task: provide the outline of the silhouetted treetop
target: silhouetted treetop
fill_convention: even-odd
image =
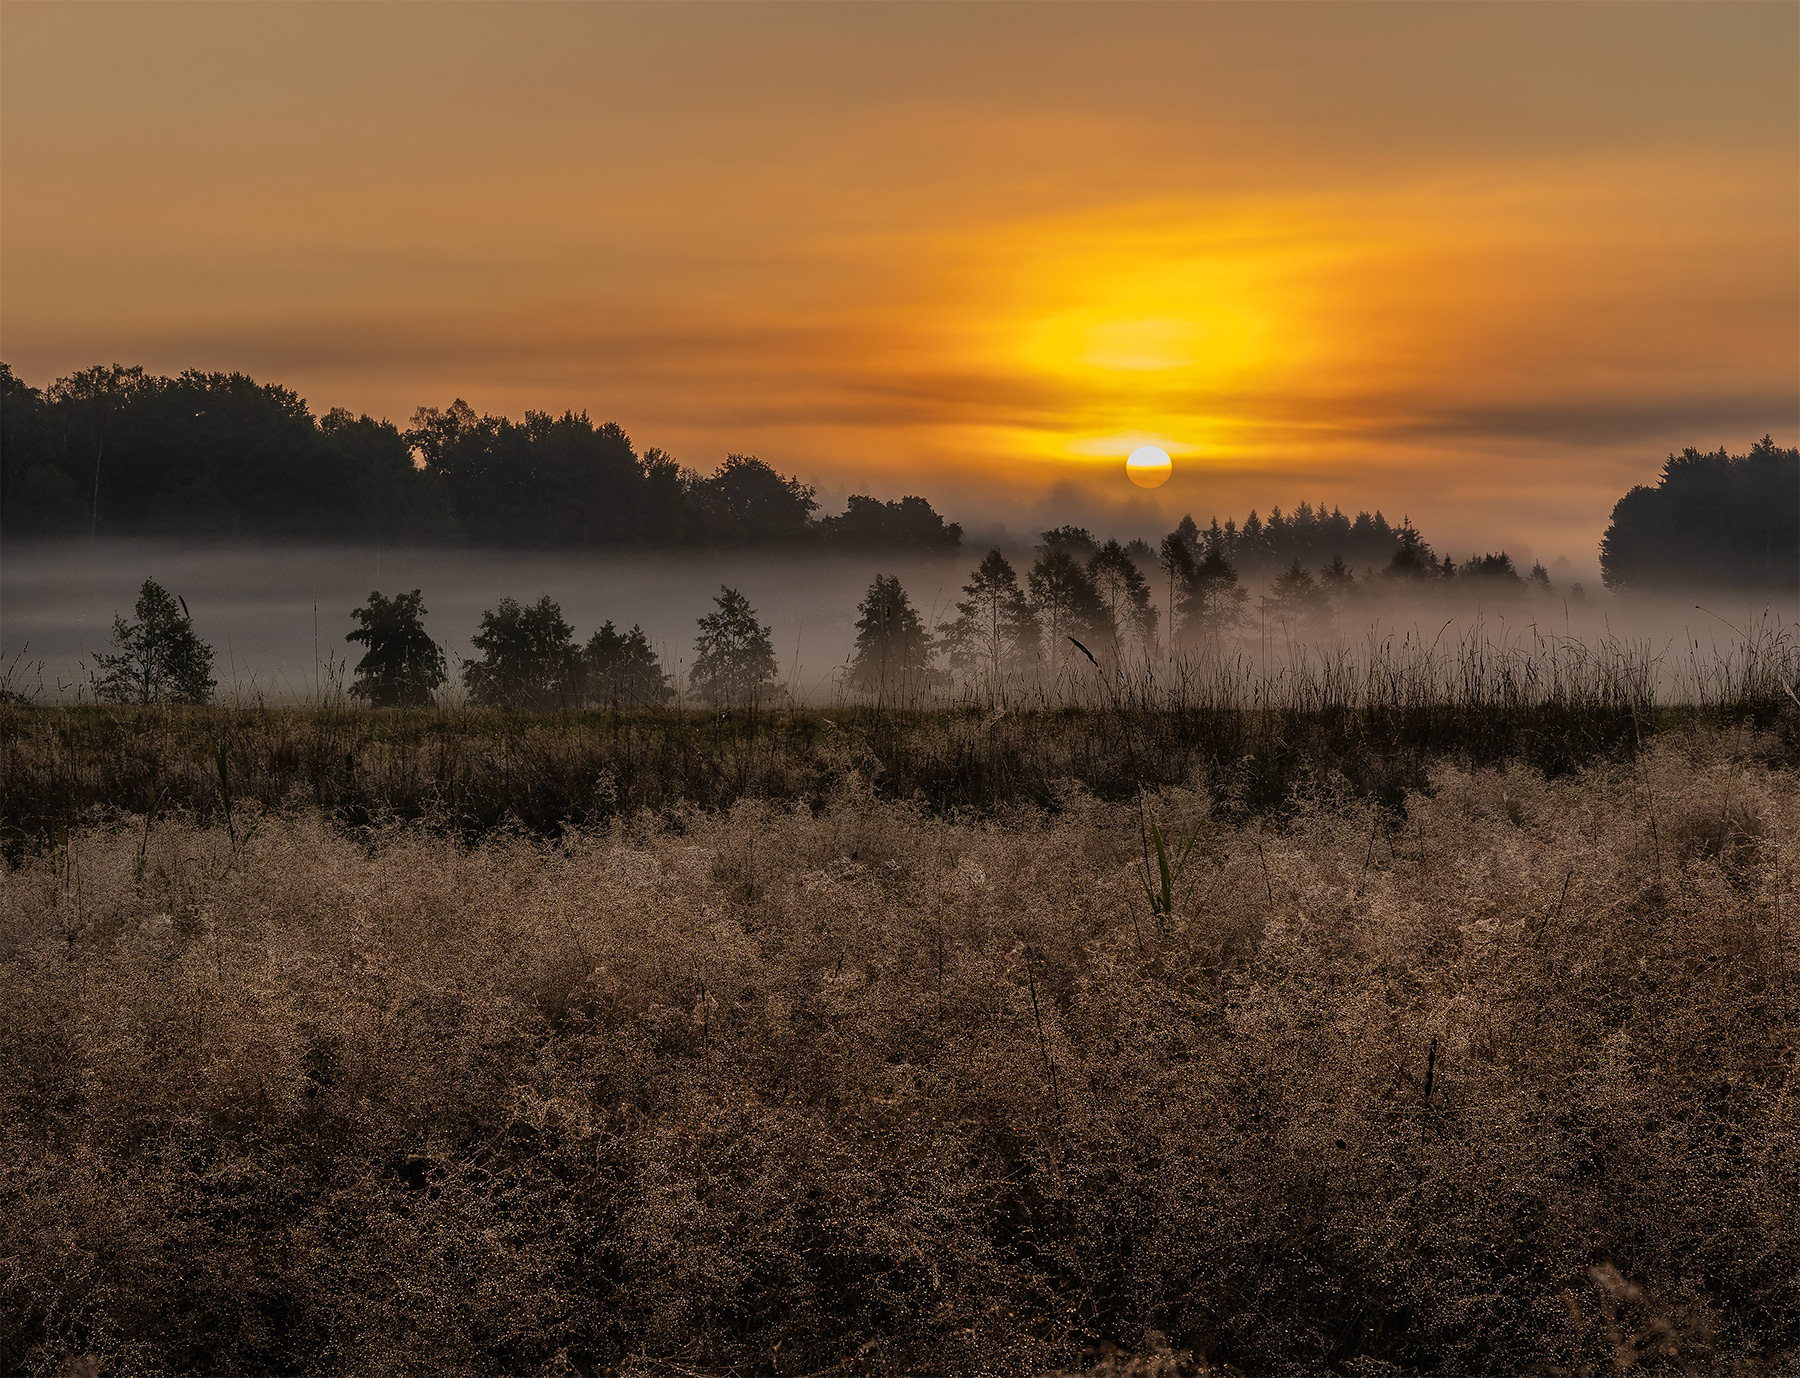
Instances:
[[[242,536],[572,548],[742,546],[956,549],[962,532],[918,496],[889,503],[858,495],[841,517],[818,518],[814,488],[751,455],[731,454],[711,476],[696,473],[659,448],[638,453],[623,428],[574,412],[527,411],[521,421],[478,413],[464,399],[415,411],[407,428],[336,409],[316,420],[297,393],[235,373],[188,372],[169,379],[116,365],[83,370],[40,391],[26,386],[0,363],[0,519],[8,536],[159,534],[208,538]]]
[[[1706,454],[1690,447],[1667,459],[1655,486],[1635,486],[1617,502],[1601,545],[1600,557],[1604,583],[1613,588],[1645,588],[1676,585],[1763,588],[1791,592],[1800,587],[1800,449],[1778,447],[1767,434],[1744,455],[1732,456],[1724,448]]]

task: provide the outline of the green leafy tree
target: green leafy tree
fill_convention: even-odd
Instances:
[[[631,708],[661,707],[674,699],[673,685],[640,626],[635,625],[627,632],[619,632],[609,620],[592,636],[582,653],[582,666],[585,677],[586,698],[603,704]]]
[[[563,619],[560,606],[545,594],[535,605],[523,606],[511,598],[503,599],[497,608],[483,613],[478,631],[471,640],[483,658],[464,667],[463,676],[472,701],[480,705],[538,708],[565,706],[578,697],[580,664],[570,625]]]
[[[779,694],[778,664],[769,627],[757,623],[755,612],[743,594],[723,585],[715,601],[718,611],[698,619],[699,633],[695,643],[696,658],[689,675],[690,683],[705,704],[714,707],[752,704]]]
[[[952,669],[984,675],[992,687],[1008,674],[1020,672],[1035,663],[1039,648],[1039,629],[1035,614],[1024,594],[1013,566],[996,546],[988,552],[963,588],[966,598],[955,605],[959,616],[937,628],[946,645]]]
[[[422,619],[426,612],[418,589],[389,598],[371,591],[366,606],[353,610],[350,617],[360,625],[344,639],[363,644],[367,650],[356,667],[351,693],[376,707],[425,705],[431,702],[433,692],[447,681],[444,653],[425,630]]]
[[[920,691],[931,680],[931,638],[897,576],[876,575],[859,607],[855,647],[846,680],[852,688],[879,695]]]
[[[133,622],[115,616],[112,632],[113,653],[96,653],[95,695],[105,701],[124,703],[179,703],[202,704],[210,701],[216,685],[211,673],[213,653],[210,646],[195,635],[186,606],[151,579],[146,579],[135,602]]]

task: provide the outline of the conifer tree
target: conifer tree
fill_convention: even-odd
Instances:
[[[855,648],[846,679],[854,689],[882,696],[896,692],[913,693],[924,687],[930,676],[931,637],[897,577],[877,574],[859,607]]]

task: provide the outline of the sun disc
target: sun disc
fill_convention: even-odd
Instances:
[[[1134,450],[1126,460],[1126,471],[1131,483],[1144,488],[1155,488],[1166,482],[1172,474],[1172,462],[1169,455],[1158,446],[1146,445]]]

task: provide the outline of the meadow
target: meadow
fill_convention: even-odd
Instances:
[[[1627,648],[1449,649],[1199,672],[1174,685],[911,706],[656,714],[0,706],[0,1104],[0,1356],[20,1372],[755,1374],[1789,1372],[1800,1359],[1800,1114],[1794,1088],[1800,973],[1792,859],[1800,833],[1800,655],[1780,629],[1713,660],[1672,667]]]

